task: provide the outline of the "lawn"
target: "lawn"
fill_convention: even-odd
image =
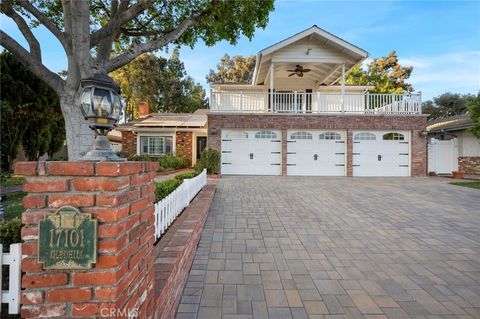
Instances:
[[[4,208],[4,218],[7,219],[16,218],[20,218],[22,213],[24,209],[22,205],[22,200],[23,198],[26,194],[23,192],[16,192],[12,193],[9,193],[2,196],[2,204]]]
[[[480,181],[470,181],[466,182],[455,182],[449,183],[453,185],[467,187],[476,189],[480,189]]]

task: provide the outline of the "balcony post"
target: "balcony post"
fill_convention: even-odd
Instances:
[[[210,110],[215,109],[214,103],[213,100],[213,90],[214,89],[210,88],[210,98],[209,102]]]
[[[270,66],[270,104],[272,112],[275,112],[274,99],[274,63],[272,62]]]
[[[297,91],[294,91],[294,102],[293,107],[296,112],[298,108],[297,101],[298,103],[297,96]]]
[[[342,64],[342,70],[341,83],[341,112],[344,113],[345,111],[344,103],[345,93],[345,64]]]
[[[320,93],[318,90],[316,93],[316,109],[317,107],[316,112],[319,113],[320,111]]]
[[[241,90],[240,93],[240,108],[243,112],[244,109],[243,98],[243,90]]]

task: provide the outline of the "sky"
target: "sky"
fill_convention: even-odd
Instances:
[[[225,52],[231,55],[253,55],[264,48],[284,39],[315,24],[324,29],[369,52],[370,59],[388,55],[391,50],[396,50],[401,64],[407,66],[413,66],[414,70],[408,82],[412,84],[415,90],[422,91],[424,101],[446,92],[478,94],[480,86],[480,0],[472,1],[305,1],[282,0],[276,2],[274,11],[270,13],[268,26],[264,29],[258,29],[251,40],[243,37],[234,45],[222,41],[211,47],[205,46],[202,42],[198,42],[193,49],[186,47],[181,48],[180,56],[184,63],[187,73],[209,90],[205,77],[210,69],[214,69]],[[40,41],[42,47],[44,64],[52,70],[56,72],[66,69],[66,57],[60,44],[46,29],[40,27],[34,30]],[[26,46],[26,42],[12,21],[2,15],[0,23],[3,30]]]

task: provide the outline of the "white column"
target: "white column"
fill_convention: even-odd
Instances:
[[[342,68],[341,87],[341,95],[342,93],[341,102],[341,110],[343,114],[344,112],[344,106],[345,88],[345,64],[342,64]]]
[[[270,104],[272,112],[276,111],[275,110],[274,103],[274,63],[272,62],[270,66]]]

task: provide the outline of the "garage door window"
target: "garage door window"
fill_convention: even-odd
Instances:
[[[311,133],[305,132],[296,132],[290,135],[291,139],[298,139],[311,140],[313,137]]]
[[[390,133],[387,133],[383,135],[383,140],[404,140],[404,135],[399,133],[395,133],[394,132]]]
[[[354,135],[354,140],[376,140],[376,138],[375,134],[366,132],[362,132]]]
[[[228,138],[245,139],[249,138],[248,137],[248,133],[240,131],[231,131],[226,134],[227,139]]]
[[[341,140],[341,135],[339,133],[333,132],[326,132],[319,134],[319,139],[322,140]]]
[[[255,134],[255,138],[258,139],[275,139],[277,138],[277,134],[271,131],[260,131]]]

